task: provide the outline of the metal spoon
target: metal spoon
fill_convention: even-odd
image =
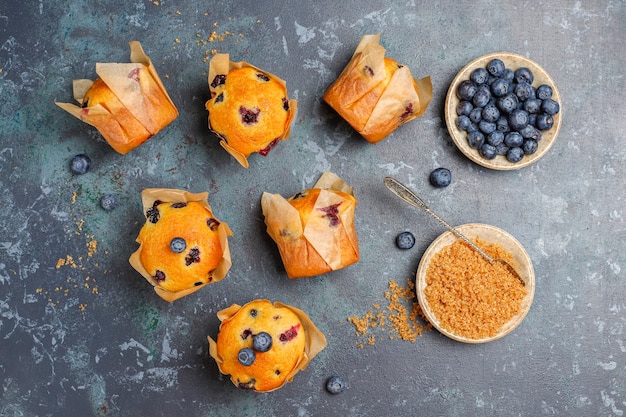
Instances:
[[[389,176],[384,179],[385,186],[394,194],[407,203],[427,213],[433,217],[450,231],[469,245],[490,263],[498,262],[503,265],[525,285],[525,282],[513,267],[513,266],[503,259],[491,257],[470,240],[440,217],[429,208],[422,199],[407,187],[394,178]]]

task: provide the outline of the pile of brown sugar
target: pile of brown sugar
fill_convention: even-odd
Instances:
[[[387,332],[390,339],[396,338],[413,342],[420,336],[424,330],[430,330],[432,326],[427,321],[416,299],[415,290],[415,282],[408,278],[406,287],[401,286],[392,279],[389,283],[389,290],[385,292],[384,296],[388,303],[384,310],[379,303],[373,304],[373,310],[369,310],[363,317],[351,316],[347,320],[355,326],[356,334],[360,340],[357,344],[361,349],[367,344],[374,345],[376,341],[376,333]]]
[[[528,293],[522,282],[502,265],[496,263],[491,264],[465,242],[458,241],[436,253],[430,263],[426,273],[425,295],[432,312],[443,328],[457,335],[473,339],[480,339],[493,336],[521,310],[522,301]],[[513,256],[497,244],[488,244],[477,239],[475,243],[491,256],[509,261]]]

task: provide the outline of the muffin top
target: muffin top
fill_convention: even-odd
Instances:
[[[304,359],[306,338],[304,326],[297,314],[286,306],[273,304],[267,300],[254,300],[240,308],[236,314],[222,322],[217,338],[217,354],[224,360],[219,369],[224,373],[231,375],[231,379],[238,387],[258,391],[268,391],[280,387],[290,375],[292,371]]]
[[[175,292],[212,282],[214,273],[222,258],[224,251],[221,245],[218,230],[220,223],[207,208],[196,202],[163,203],[157,200],[146,212],[146,222],[140,231],[137,240],[141,245],[140,259],[143,266],[151,277],[153,284],[167,291]]]
[[[212,91],[215,95],[207,102],[206,107],[209,112],[209,121],[210,129],[224,139],[230,147],[247,157],[252,153],[257,152],[265,155],[285,133],[289,128],[289,102],[285,85],[271,75],[252,67],[233,68],[226,74],[217,74],[211,82]]]

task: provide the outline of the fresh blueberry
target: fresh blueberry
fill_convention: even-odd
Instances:
[[[528,117],[528,121],[529,125],[536,126],[537,114],[535,113],[529,113]]]
[[[509,116],[509,125],[512,130],[519,130],[525,127],[528,123],[528,112],[524,111],[525,110],[515,109]]]
[[[497,121],[496,122],[496,129],[501,132],[506,133],[510,131],[510,129],[506,115],[501,115]]]
[[[334,394],[339,394],[343,392],[346,388],[346,384],[344,380],[339,376],[332,376],[327,380],[326,384],[326,388],[329,393]]]
[[[532,138],[533,139],[537,139],[538,135],[540,134],[539,130],[529,123],[528,125],[518,131],[523,138],[526,139]]]
[[[524,141],[522,148],[524,154],[528,155],[532,154],[536,152],[538,147],[538,142],[533,139],[528,139]]]
[[[526,100],[523,105],[523,109],[527,111],[528,113],[535,114],[540,112],[541,108],[542,100],[538,99],[532,99],[532,98]]]
[[[553,92],[552,88],[548,85],[543,84],[536,88],[536,94],[537,98],[541,100],[545,100],[552,97]]]
[[[253,336],[253,347],[255,351],[262,352],[266,352],[271,349],[273,343],[272,338],[270,334],[266,332],[261,332]]]
[[[506,80],[501,78],[497,78],[490,86],[492,95],[495,97],[499,97],[503,96],[509,92],[509,88],[510,86],[509,81]]]
[[[479,130],[485,134],[488,134],[496,130],[496,123],[494,122],[489,122],[485,120],[481,120],[479,123]]]
[[[516,109],[518,105],[519,101],[517,96],[513,93],[509,93],[501,97],[496,100],[496,104],[500,111],[506,113],[510,113]]]
[[[456,111],[458,116],[465,115],[469,115],[473,108],[473,106],[471,102],[464,100],[462,100],[458,103]]]
[[[491,94],[489,89],[488,88],[486,89],[478,89],[476,93],[474,95],[472,99],[472,102],[475,107],[482,107],[486,106],[489,102],[491,98]]]
[[[553,116],[546,113],[542,113],[537,116],[536,125],[536,127],[540,130],[547,130],[551,129],[554,123]]]
[[[486,139],[486,143],[495,147],[496,146],[504,142],[504,133],[498,130],[496,130],[487,135]]]
[[[535,91],[533,87],[529,84],[525,83],[518,83],[515,88],[514,92],[518,97],[521,102],[523,102],[529,99],[534,99],[535,97]]]
[[[185,239],[178,237],[171,239],[170,245],[170,249],[175,253],[182,253],[186,248],[186,243]]]
[[[481,113],[482,119],[488,122],[496,122],[500,116],[500,113],[496,106],[492,104],[488,104],[488,105],[484,107]]]
[[[396,244],[399,249],[410,249],[414,246],[415,242],[415,237],[411,232],[405,231],[406,232],[399,233],[396,238]]]
[[[472,71],[470,75],[470,80],[476,84],[478,85],[483,84],[484,84],[488,81],[489,75],[488,71],[484,68],[480,67]]]
[[[507,154],[509,150],[509,147],[505,145],[507,144],[501,143],[495,147],[496,149],[496,153],[497,155],[501,155],[503,156]]]
[[[469,131],[467,137],[469,145],[473,148],[478,149],[481,147],[484,142],[485,138],[483,133],[479,131]]]
[[[439,188],[447,187],[451,182],[451,171],[446,168],[441,167],[432,171],[429,176],[429,180],[432,186]]]
[[[473,97],[477,90],[477,86],[473,82],[469,80],[465,80],[460,83],[457,89],[457,96],[462,100],[471,101]]]
[[[71,172],[78,175],[82,175],[86,173],[89,169],[91,164],[91,159],[87,155],[83,154],[78,154],[72,158],[70,166]]]
[[[506,134],[504,140],[505,145],[510,148],[520,147],[523,143],[523,138],[518,132],[514,131]]]
[[[515,70],[514,74],[514,78],[517,83],[526,83],[530,85],[532,85],[532,84],[534,80],[534,76],[531,70],[525,67],[522,67]]]
[[[484,158],[490,160],[495,158],[496,156],[496,147],[487,143],[484,143],[481,147],[479,151],[480,155]]]
[[[506,156],[508,161],[515,163],[519,162],[523,159],[524,153],[523,149],[520,147],[514,147],[509,149]]]
[[[541,108],[543,112],[548,114],[550,115],[554,115],[558,113],[560,109],[559,103],[550,98],[543,100]]]
[[[492,76],[497,77],[501,77],[503,74],[505,70],[505,65],[503,61],[497,58],[495,58],[490,61],[487,65],[487,70]]]
[[[456,122],[456,126],[460,129],[464,131],[467,131],[472,123],[469,117],[465,115],[462,115],[457,118]]]
[[[476,107],[470,112],[469,117],[470,121],[473,123],[479,123],[482,119],[482,108],[478,107]]]
[[[505,68],[505,69],[501,77],[501,78],[511,82],[514,80],[514,72],[513,70],[509,68]]]
[[[118,204],[116,196],[112,194],[106,194],[101,197],[100,204],[103,209],[107,211],[111,211],[116,208]]]
[[[242,348],[238,353],[238,360],[241,365],[245,366],[249,366],[253,364],[256,358],[256,355],[253,349],[246,347],[247,348]]]

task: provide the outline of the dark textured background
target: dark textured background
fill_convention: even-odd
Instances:
[[[8,0],[0,5],[0,378],[0,416],[405,416],[623,416],[626,409],[626,264],[624,111],[626,12],[625,1],[581,1],[525,2],[469,1],[290,2],[112,1]],[[511,335],[487,345],[463,345],[433,331],[427,332],[413,343],[379,335],[374,346],[361,348],[348,316],[362,315],[382,300],[390,279],[402,283],[412,277],[425,247],[443,231],[435,221],[394,199],[381,183],[387,174],[411,185],[433,209],[454,224],[481,222],[504,228],[523,244],[533,260],[537,279],[534,305],[525,320]],[[553,149],[536,164],[518,171],[501,172],[480,168],[457,151],[447,132],[442,114],[446,89],[456,73],[471,59],[496,51],[516,52],[535,60],[551,74],[562,96],[563,126]],[[172,304],[164,303],[127,263],[143,220],[139,193],[146,187],[169,187],[211,192],[209,201],[218,217],[229,223],[235,234],[230,240],[234,264],[226,279]],[[275,392],[263,395],[236,389],[207,355],[206,335],[217,335],[217,310],[256,298],[267,298],[293,304],[307,312],[328,338],[329,344],[292,383]],[[362,257],[358,265],[324,276],[290,282],[286,277],[274,243],[266,235],[259,202],[263,191],[290,195],[312,185],[324,170],[334,171],[354,187],[359,203],[356,222]],[[116,154],[95,131],[55,106],[54,101],[72,101],[72,79],[95,77],[95,62],[127,62],[130,40],[139,40],[155,65],[181,115],[159,135],[125,156]],[[290,95],[300,102],[290,139],[276,147],[267,158],[252,155],[248,171],[229,156],[207,130],[206,113],[208,58],[213,50],[230,53],[233,61],[244,60],[286,79]],[[435,97],[424,116],[402,127],[377,146],[366,143],[319,99],[348,61],[362,35],[381,32],[387,55],[409,66],[415,77],[432,76]],[[440,165],[451,169],[454,183],[444,190],[428,185],[428,173]],[[67,167],[71,156],[84,152],[92,157],[92,170],[84,176],[72,176]],[[344,376],[350,388],[338,397],[324,392],[324,380],[335,373]],[[394,248],[395,234],[406,229],[415,232],[418,244],[408,252]],[[110,192],[117,194],[121,206],[108,214],[97,205],[101,194]],[[212,31],[230,34],[220,41],[206,42]],[[69,254],[74,265],[56,267]],[[95,254],[87,245],[97,241]]]

